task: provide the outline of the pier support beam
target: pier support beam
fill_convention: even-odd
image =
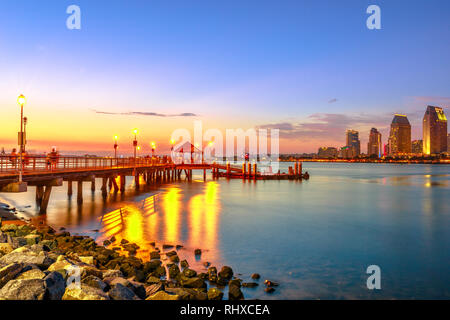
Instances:
[[[102,188],[101,186],[102,195],[105,196],[107,195],[107,182],[108,178],[107,177],[103,177],[102,180]]]
[[[47,209],[49,201],[52,188],[52,187],[53,186],[49,185],[45,187],[45,191],[42,199],[40,205],[40,214],[45,214],[47,211]]]
[[[126,176],[125,175],[121,175],[119,180],[121,181],[119,181],[120,185],[120,192],[123,193],[125,192],[126,178]]]
[[[69,180],[68,183],[68,189],[67,194],[70,198],[72,196],[73,192],[73,184],[72,180]]]
[[[91,184],[91,191],[94,192],[95,192],[96,188],[96,184],[95,177],[96,176],[92,177]]]
[[[78,204],[82,204],[83,202],[83,182],[82,180],[78,180],[77,183],[77,202]]]
[[[36,186],[36,202],[39,204],[41,204],[44,194],[44,186]]]
[[[117,193],[119,190],[119,188],[117,184],[116,180],[114,176],[110,176],[109,180],[112,185],[112,189],[113,188],[115,193]]]

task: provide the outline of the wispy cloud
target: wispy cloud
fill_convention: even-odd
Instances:
[[[257,128],[264,129],[279,129],[280,139],[299,141],[298,149],[302,149],[306,148],[311,151],[320,146],[342,146],[345,142],[345,131],[348,129],[354,129],[360,131],[360,140],[365,141],[371,127],[375,127],[386,132],[386,134],[392,120],[392,114],[372,115],[374,114],[355,114],[351,115],[345,114],[321,113],[317,113],[311,115],[305,119],[297,122],[284,122],[259,125]]]
[[[103,111],[92,109],[90,109],[94,112],[98,114],[115,115],[131,115],[144,116],[165,117],[197,117],[198,115],[194,113],[189,113],[169,114],[165,114],[153,112],[143,112],[137,111],[119,112],[115,112]]]
[[[332,103],[338,102],[337,101],[339,100],[335,98],[332,99],[327,102],[331,104]]]

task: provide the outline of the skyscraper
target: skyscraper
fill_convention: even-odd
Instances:
[[[360,153],[360,144],[359,135],[358,131],[352,130],[347,130],[346,135],[346,146],[350,149],[350,153],[351,157],[355,157],[359,155]]]
[[[422,154],[423,152],[423,140],[413,140],[412,143],[412,153],[415,154]]]
[[[389,139],[389,151],[391,155],[402,154],[407,153],[411,153],[411,126],[406,116],[406,115],[395,114],[395,115],[391,124],[390,134]]]
[[[372,128],[370,132],[368,145],[367,149],[367,153],[369,156],[374,155],[378,156],[376,157],[381,157],[382,153],[381,133],[375,128]]]
[[[447,151],[450,152],[450,134],[448,134],[447,137]]]
[[[447,151],[447,121],[446,117],[442,108],[433,106],[428,106],[425,113],[423,120],[423,153],[427,155],[433,154],[437,154]]]

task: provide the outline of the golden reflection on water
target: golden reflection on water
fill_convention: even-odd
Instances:
[[[180,215],[181,201],[180,188],[175,186],[170,188],[163,197],[163,207],[165,214],[165,240],[169,242],[173,242],[179,240],[179,223]]]
[[[140,246],[137,256],[144,259],[148,259],[148,251],[153,249],[150,244],[152,242],[172,244],[181,244],[193,248],[199,248],[209,250],[207,258],[213,261],[217,258],[218,232],[218,222],[220,210],[219,185],[216,181],[209,181],[200,190],[203,192],[186,198],[182,188],[177,185],[168,186],[164,192],[148,197],[141,202],[127,205],[106,214],[99,218],[102,225],[99,238],[100,242],[115,236],[118,242],[125,239]],[[182,229],[187,236],[187,239],[182,239]]]

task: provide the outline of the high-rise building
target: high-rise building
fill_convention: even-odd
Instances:
[[[320,147],[318,151],[318,157],[321,158],[335,158],[338,156],[338,152],[337,148],[333,147]]]
[[[375,128],[372,128],[369,135],[369,140],[367,149],[367,153],[369,156],[374,155],[378,156],[376,157],[381,157],[382,153],[381,133]]]
[[[447,151],[450,152],[450,134],[448,134],[447,137]]]
[[[359,155],[360,153],[360,147],[359,132],[354,130],[347,130],[346,135],[346,146],[348,147],[349,151],[349,157],[355,157]]]
[[[391,124],[390,134],[389,139],[389,149],[390,155],[403,154],[411,153],[411,126],[406,116],[406,115],[395,114],[395,115]]]
[[[422,154],[423,152],[423,140],[413,140],[412,143],[412,153],[417,154]]]
[[[423,153],[427,155],[433,154],[437,154],[447,151],[447,121],[446,117],[442,108],[433,106],[428,106],[425,113],[423,120]]]

